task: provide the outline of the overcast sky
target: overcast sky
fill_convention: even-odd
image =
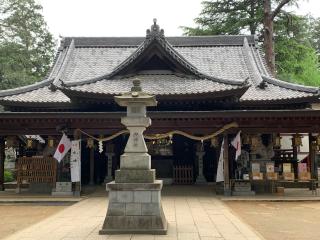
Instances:
[[[37,0],[43,7],[43,15],[51,31],[57,39],[59,35],[64,36],[145,36],[145,30],[151,26],[153,18],[157,18],[159,26],[165,30],[165,36],[178,36],[182,35],[182,31],[178,26],[194,26],[193,19],[197,17],[201,10],[201,4],[202,0]],[[301,1],[298,12],[302,14],[311,13],[313,16],[320,17],[320,0]]]

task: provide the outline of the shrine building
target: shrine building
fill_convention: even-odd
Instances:
[[[5,188],[3,173],[6,148],[14,148],[16,153],[16,173],[19,184],[27,188],[34,183],[49,182],[54,189],[56,182],[70,182],[70,160],[68,154],[59,165],[52,157],[63,132],[71,139],[81,139],[81,184],[99,184],[112,180],[115,170],[119,168],[120,158],[128,138],[120,121],[126,110],[115,103],[114,96],[130,91],[134,79],[139,80],[143,91],[156,97],[159,105],[147,109],[147,114],[152,120],[152,125],[145,131],[147,144],[152,160],[152,168],[156,169],[157,178],[163,179],[166,184],[190,184],[215,182],[219,157],[223,148],[225,166],[223,191],[236,195],[242,185],[247,187],[247,194],[272,191],[273,186],[316,188],[318,176],[317,154],[320,143],[320,111],[315,108],[319,102],[319,88],[294,84],[276,79],[269,70],[257,40],[253,35],[197,36],[167,37],[155,21],[144,37],[66,37],[62,39],[52,67],[44,80],[28,86],[0,91],[0,103],[3,107],[0,117],[0,191]],[[230,143],[241,130],[242,150],[240,157],[235,161],[235,149]],[[52,169],[45,172],[36,162],[43,165],[50,161]],[[22,166],[28,163],[31,170]],[[44,140],[39,142],[32,135]],[[220,147],[224,138],[224,148]],[[39,171],[34,176],[30,173]]]

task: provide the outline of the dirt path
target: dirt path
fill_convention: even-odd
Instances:
[[[232,209],[232,211],[255,229],[268,240],[320,240],[320,202],[242,202],[230,202],[225,202],[225,204]]]
[[[20,204],[16,205],[0,205],[0,240],[20,230],[25,228],[46,218],[50,216],[67,207],[68,206],[47,206],[27,205],[23,205]]]

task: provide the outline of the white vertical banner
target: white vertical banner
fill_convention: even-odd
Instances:
[[[72,141],[71,150],[70,164],[71,178],[71,182],[80,182],[81,180],[81,140],[74,140]]]
[[[241,154],[241,135],[240,137],[241,131],[239,131],[235,138],[232,140],[231,145],[236,149],[235,160],[237,161],[239,157]]]
[[[221,149],[219,159],[218,165],[216,178],[216,182],[224,182],[224,138],[221,145]]]

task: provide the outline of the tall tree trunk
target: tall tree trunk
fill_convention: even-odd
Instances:
[[[251,35],[253,35],[256,33],[255,20],[254,22],[255,16],[255,6],[256,2],[255,1],[257,0],[251,0],[250,3],[250,29]]]
[[[273,75],[275,75],[275,60],[273,36],[273,15],[271,9],[271,0],[264,0],[264,22],[263,20],[264,28],[264,32],[263,30],[264,38],[264,44],[267,64]]]

